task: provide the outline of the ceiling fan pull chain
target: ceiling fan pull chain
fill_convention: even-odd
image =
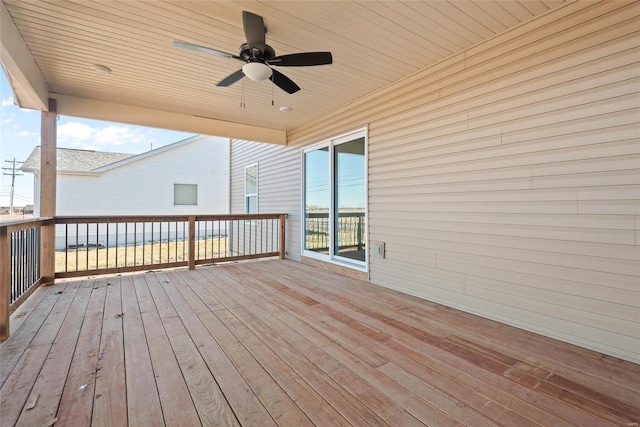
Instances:
[[[244,101],[245,91],[245,83],[246,82],[242,81],[241,94],[241,108],[246,108],[245,99]]]

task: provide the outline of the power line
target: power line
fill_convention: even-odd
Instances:
[[[10,219],[13,219],[13,203],[14,199],[15,179],[16,176],[23,176],[24,174],[16,172],[16,164],[21,164],[25,163],[21,161],[16,161],[15,156],[12,161],[10,160],[5,160],[6,163],[10,163],[12,166],[9,168],[3,166],[2,170],[7,171],[12,171],[10,172],[3,172],[3,175],[11,175],[12,179],[10,194]]]

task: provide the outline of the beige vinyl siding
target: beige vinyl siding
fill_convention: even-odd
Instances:
[[[258,163],[258,213],[287,213],[286,242],[287,257],[299,261],[300,257],[300,215],[301,209],[300,200],[301,158],[300,149],[246,141],[232,140],[231,149],[231,214],[244,214],[244,168],[251,164]]]
[[[369,258],[370,278],[372,282],[625,359],[640,362],[640,23],[640,2],[573,2],[466,51],[288,134],[290,148],[266,147],[259,164],[272,172],[273,184],[262,173],[260,183],[284,204],[295,206],[296,219],[288,222],[299,241],[300,148],[366,124],[369,128],[369,242],[386,242],[386,259]],[[277,203],[261,192],[259,204]]]

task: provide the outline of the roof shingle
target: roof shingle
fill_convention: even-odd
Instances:
[[[65,148],[57,148],[57,171],[88,172],[113,163],[135,156],[134,154],[126,153],[117,153]],[[26,172],[35,172],[40,170],[41,154],[41,147],[37,146],[23,164],[21,169]]]

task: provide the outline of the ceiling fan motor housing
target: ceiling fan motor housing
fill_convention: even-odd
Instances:
[[[270,45],[265,45],[264,53],[260,56],[256,58],[255,52],[252,52],[247,43],[241,45],[239,51],[238,56],[243,60],[248,62],[253,60],[262,61],[260,62],[268,61],[276,57],[275,51]]]

